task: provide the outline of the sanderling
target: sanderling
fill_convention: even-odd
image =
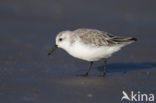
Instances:
[[[118,51],[123,47],[137,40],[136,38],[130,37],[125,37],[115,36],[109,33],[102,31],[94,29],[76,29],[78,30],[70,31],[63,31],[59,33],[56,37],[56,44],[51,50],[48,54],[49,55],[57,48],[62,48],[72,56],[76,58],[83,59],[81,60],[89,61],[90,63],[88,70],[85,74],[77,75],[80,76],[88,76],[88,74],[94,61],[97,61],[103,59],[104,61],[104,71],[102,75],[99,75],[104,77],[106,74],[106,66],[107,58],[108,58],[114,53]]]

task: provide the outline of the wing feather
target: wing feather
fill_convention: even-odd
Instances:
[[[111,41],[112,36],[113,38],[114,36],[106,32],[101,31],[94,29],[78,29],[73,32],[79,37],[82,42],[88,45],[97,46],[111,46],[116,44],[116,41],[115,43],[112,39]]]
[[[136,38],[129,37],[125,37],[113,36],[112,34],[102,31],[101,31],[94,29],[78,29],[74,31],[73,30],[74,36],[76,36],[85,44],[93,46],[112,46],[117,45],[130,43],[137,40]]]

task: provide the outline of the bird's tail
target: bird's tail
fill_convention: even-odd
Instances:
[[[137,39],[133,37],[129,37],[125,38],[121,37],[116,37],[112,39],[114,40],[112,41],[114,41],[120,44],[121,43],[129,43],[137,41]]]

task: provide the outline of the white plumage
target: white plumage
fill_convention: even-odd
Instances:
[[[59,33],[56,38],[56,45],[60,48],[64,49],[67,52],[74,57],[84,60],[89,61],[98,61],[98,60],[110,57],[112,54],[118,51],[123,47],[135,41],[136,40],[135,38],[127,37],[126,38],[114,36],[108,33],[101,31],[93,29],[78,29],[74,31],[64,31]]]

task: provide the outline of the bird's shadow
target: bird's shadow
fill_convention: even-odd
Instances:
[[[144,62],[146,63],[117,63],[107,64],[107,68],[106,71],[110,73],[115,72],[121,72],[125,73],[129,71],[132,71],[146,69],[150,69],[156,67],[156,63]],[[103,65],[98,67],[97,66],[98,71],[102,72],[104,70],[104,66]]]

